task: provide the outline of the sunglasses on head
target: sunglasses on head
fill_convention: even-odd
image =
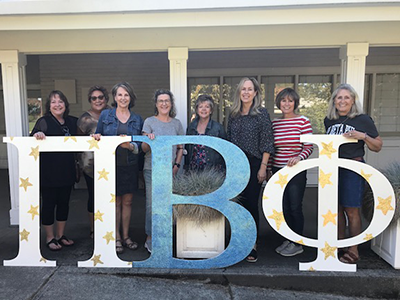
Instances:
[[[104,95],[98,95],[100,96],[95,97],[97,96],[91,96],[90,99],[91,101],[95,101],[96,99],[103,100],[105,98]]]

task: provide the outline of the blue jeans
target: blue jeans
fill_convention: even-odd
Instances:
[[[291,229],[298,234],[302,235],[304,226],[304,217],[302,209],[302,203],[305,191],[306,185],[307,180],[306,171],[303,171],[290,180],[285,189],[283,199],[283,211],[286,222]],[[272,171],[275,173],[281,169],[273,167]]]
[[[146,204],[145,225],[145,231],[146,235],[151,236],[152,226],[152,171],[144,168],[143,173],[145,182],[146,194]]]

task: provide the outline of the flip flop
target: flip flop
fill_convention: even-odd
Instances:
[[[257,262],[258,258],[258,255],[257,250],[253,249],[252,250],[248,256],[247,255],[246,261],[252,263],[253,263]]]
[[[58,248],[51,248],[50,245],[53,244],[57,246],[59,246],[60,245],[56,239],[54,237],[53,239],[46,243],[47,248],[52,251],[58,251],[62,249],[62,247]]]
[[[64,235],[60,237],[57,242],[59,242],[57,243],[63,246],[68,247],[75,245],[74,244],[72,240],[71,239],[72,244],[67,243],[65,242],[70,242],[70,240]]]
[[[353,264],[357,263],[360,259],[360,257],[358,255],[351,251],[347,251],[340,259],[341,262],[348,264]]]

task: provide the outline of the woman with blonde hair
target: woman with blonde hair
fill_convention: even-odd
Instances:
[[[328,106],[327,116],[324,120],[325,129],[327,134],[334,135],[341,135],[347,138],[359,140],[357,143],[349,143],[342,145],[339,149],[339,157],[364,162],[365,148],[365,144],[370,151],[379,152],[382,147],[382,141],[372,119],[368,115],[363,114],[361,106],[356,92],[352,86],[348,84],[341,84],[333,93]],[[339,194],[338,233],[339,239],[345,239],[346,219],[347,216],[350,237],[354,237],[361,233],[361,223],[360,208],[362,203],[365,180],[358,174],[347,169],[339,168]],[[360,259],[357,245],[344,249],[340,249],[339,254],[340,261],[344,263],[354,264]]]
[[[249,161],[251,174],[249,182],[244,191],[240,195],[242,204],[252,214],[258,229],[259,221],[259,197],[263,181],[267,180],[267,167],[270,154],[274,154],[274,140],[270,118],[267,109],[261,106],[262,102],[260,85],[255,78],[246,77],[241,79],[234,95],[233,104],[230,116],[228,122],[227,134],[228,140],[238,146],[246,155]],[[256,244],[246,260],[249,262],[256,262],[258,258]]]

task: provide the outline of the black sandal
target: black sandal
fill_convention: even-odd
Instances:
[[[74,245],[74,243],[70,244],[65,243],[64,241],[65,241],[69,242],[70,240],[64,235],[60,237],[57,242],[59,242],[57,243],[63,246],[68,247],[69,247]]]
[[[133,241],[132,241],[130,237],[129,237],[125,239],[124,239],[122,243],[123,246],[131,250],[136,250],[138,247],[138,243],[137,243]]]
[[[56,239],[54,237],[53,239],[46,243],[47,248],[52,251],[58,251],[62,249],[62,247],[58,248],[51,248],[50,245],[53,244],[57,246],[61,246],[60,245]]]
[[[258,254],[256,249],[252,249],[249,255],[247,256],[246,261],[252,263],[253,263],[257,262],[258,258]]]

